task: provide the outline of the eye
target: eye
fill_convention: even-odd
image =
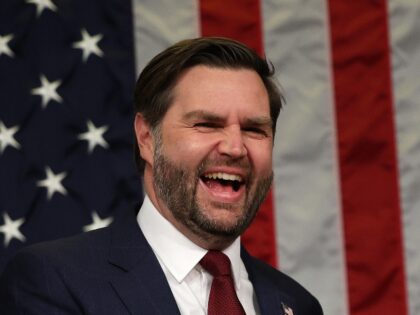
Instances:
[[[243,132],[244,130],[246,133],[260,137],[267,137],[268,135],[268,133],[264,129],[257,127],[245,127],[247,128],[243,128]]]
[[[213,129],[220,128],[220,125],[216,123],[212,122],[197,122],[199,123],[195,123],[193,126],[200,129]]]

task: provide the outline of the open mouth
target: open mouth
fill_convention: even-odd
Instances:
[[[200,178],[204,184],[208,187],[213,190],[220,191],[224,191],[226,192],[231,191],[238,192],[243,185],[245,184],[244,180],[241,176],[220,172],[215,172],[213,173],[207,173],[201,176]]]

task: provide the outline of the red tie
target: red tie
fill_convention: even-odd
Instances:
[[[209,250],[200,262],[201,266],[210,273],[213,277],[208,305],[208,315],[219,315],[223,314],[236,315],[246,315],[246,314],[236,294],[233,280],[231,272],[231,266],[229,258],[226,255],[219,251],[215,251]]]

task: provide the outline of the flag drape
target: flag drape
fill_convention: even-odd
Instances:
[[[274,151],[274,184],[258,218],[242,239],[245,245],[254,253],[298,280],[318,297],[327,315],[420,314],[420,135],[420,81],[417,77],[420,65],[420,4],[408,0],[354,1],[324,0],[185,0],[181,1],[145,0],[60,1],[56,0],[5,0],[0,6],[0,268],[18,248],[39,241],[78,233],[110,224],[115,214],[141,198],[140,182],[134,168],[131,155],[132,133],[132,92],[135,78],[151,57],[177,40],[201,36],[225,36],[242,41],[272,61],[287,102],[278,120]]]

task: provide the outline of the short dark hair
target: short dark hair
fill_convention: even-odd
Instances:
[[[173,89],[182,73],[189,68],[199,65],[217,68],[236,69],[247,69],[254,70],[261,78],[268,93],[273,132],[275,134],[276,122],[284,100],[274,80],[274,67],[267,60],[260,57],[257,53],[238,41],[219,37],[203,37],[199,38],[183,40],[171,46],[154,57],[147,65],[141,73],[137,81],[134,96],[135,112],[141,114],[152,129],[157,128],[172,103]],[[138,170],[143,174],[145,163],[139,153],[137,142],[135,140],[134,149],[135,160]]]

